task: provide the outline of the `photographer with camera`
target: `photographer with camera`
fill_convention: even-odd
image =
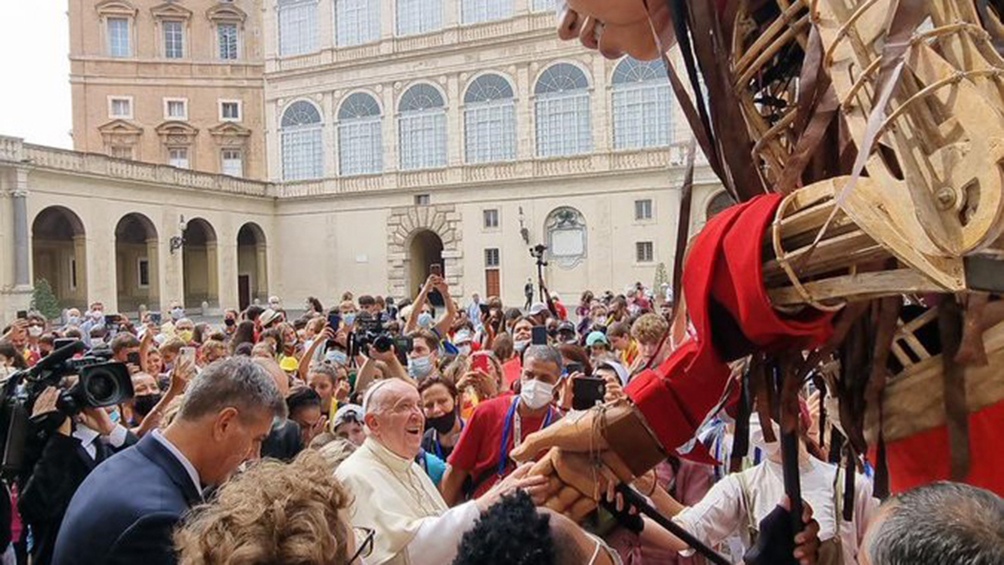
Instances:
[[[72,497],[89,473],[99,464],[115,453],[136,443],[138,438],[121,425],[113,422],[106,408],[88,407],[72,418],[57,407],[61,390],[50,385],[36,399],[32,413],[32,421],[44,421],[43,427],[51,426],[56,429],[49,436],[41,455],[21,491],[18,507],[25,523],[31,527],[34,542],[31,549],[32,563],[42,565],[50,563],[60,525]]]

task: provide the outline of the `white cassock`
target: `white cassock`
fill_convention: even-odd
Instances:
[[[453,508],[448,508],[441,495],[423,470],[413,460],[402,458],[371,438],[367,438],[363,445],[338,467],[335,475],[349,490],[354,497],[351,518],[353,527],[369,528],[375,531],[373,552],[366,560],[367,565],[439,565],[452,563],[457,553],[457,547],[464,533],[473,527],[480,513],[473,500]]]

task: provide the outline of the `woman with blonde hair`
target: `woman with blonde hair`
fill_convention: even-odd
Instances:
[[[184,565],[261,565],[281,563],[285,565],[342,565],[356,562],[372,548],[372,535],[357,540],[347,514],[352,497],[333,475],[332,466],[318,452],[307,450],[289,464],[273,460],[263,460],[224,485],[213,502],[198,507],[174,536],[179,562]]]

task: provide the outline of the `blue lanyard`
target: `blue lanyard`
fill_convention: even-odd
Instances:
[[[439,432],[435,430],[435,440],[434,445],[436,454],[439,458],[445,462],[447,459],[443,456],[443,452],[441,443],[439,437]],[[461,418],[460,423],[461,433],[464,427],[464,423]]]
[[[516,411],[519,401],[519,396],[515,396],[506,416],[500,448],[498,467],[497,473],[499,478],[503,477],[508,463],[508,457],[507,446],[512,428],[516,415]],[[543,423],[541,429],[548,427],[551,422],[552,414],[552,408],[548,405],[548,410]]]

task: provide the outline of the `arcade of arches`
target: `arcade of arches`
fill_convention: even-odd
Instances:
[[[35,215],[31,228],[31,257],[34,281],[46,279],[62,307],[85,308],[90,300],[101,299],[88,294],[87,258],[89,235],[80,217],[68,208],[61,206],[48,206]],[[166,307],[168,302],[179,299],[166,297],[162,291],[164,260],[161,256],[163,243],[154,222],[148,216],[138,212],[131,212],[119,218],[114,228],[115,291],[117,311],[129,314],[137,312],[142,306],[155,311]],[[168,248],[169,257],[180,254],[183,304],[191,311],[214,311],[220,308],[219,243],[216,230],[207,219],[194,218],[185,223],[185,230],[177,249],[173,242]],[[233,243],[237,258],[239,307],[244,308],[254,301],[265,302],[267,298],[267,249],[265,232],[257,223],[247,222],[241,226]]]

